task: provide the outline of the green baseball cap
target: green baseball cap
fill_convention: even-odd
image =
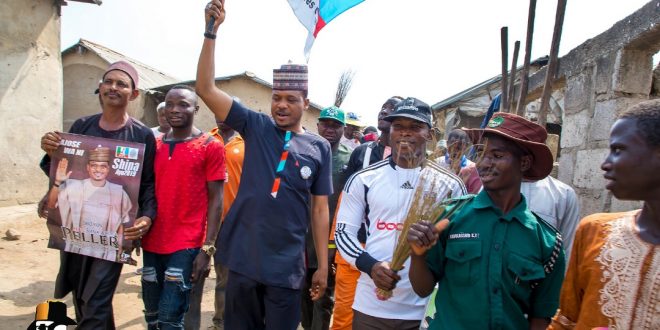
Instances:
[[[345,115],[343,110],[335,106],[331,106],[331,107],[324,108],[321,112],[319,118],[319,120],[324,119],[330,119],[335,120],[339,122],[343,125],[345,126]]]

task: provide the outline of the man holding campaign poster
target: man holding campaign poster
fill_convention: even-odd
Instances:
[[[74,122],[68,134],[55,131],[45,133],[41,140],[41,147],[46,153],[39,166],[51,177],[48,191],[40,203],[38,209],[40,216],[49,218],[50,247],[62,249],[60,256],[60,266],[55,285],[54,298],[61,299],[71,292],[79,329],[115,329],[112,301],[121,273],[123,262],[129,262],[132,240],[139,240],[149,231],[156,216],[153,163],[155,152],[155,139],[151,129],[129,115],[127,111],[129,103],[138,97],[139,76],[137,71],[129,62],[119,61],[110,65],[101,77],[98,86],[100,113],[80,118]],[[117,249],[104,258],[66,251],[66,238],[83,251],[86,246],[102,247],[110,249],[113,244],[108,236],[116,238]],[[131,201],[131,207],[120,202],[114,205],[108,198],[124,198],[123,193],[116,189],[115,197],[106,197],[111,189],[108,181],[121,186]],[[113,226],[98,226],[96,220],[88,218],[89,214],[100,219],[102,212],[107,212],[105,219],[115,218]],[[92,183],[103,177],[106,164],[109,170],[102,189]],[[81,222],[85,230],[74,230],[72,224]],[[57,178],[56,172],[60,165],[65,173]],[[110,154],[97,149],[99,145],[109,148]],[[82,191],[88,178],[90,191]],[[48,209],[49,203],[56,205],[61,209]],[[125,223],[125,212],[129,213],[129,223]],[[62,187],[68,196],[59,194]],[[72,227],[62,227],[65,223]],[[60,163],[66,157],[66,163]]]
[[[61,225],[59,233],[65,244],[65,251],[113,261],[126,262],[131,259],[121,256],[124,226],[130,224],[134,218],[136,212],[131,213],[131,209],[135,204],[121,185],[107,181],[109,175],[114,169],[116,174],[124,174],[128,177],[136,177],[139,171],[124,173],[118,164],[126,164],[126,161],[111,165],[111,148],[99,146],[94,149],[81,152],[89,156],[80,158],[88,158],[84,168],[69,166],[69,159],[64,157],[57,162],[53,162],[54,169],[52,169],[53,184],[48,196],[48,209],[58,208],[60,219],[49,225]],[[70,178],[74,169],[87,174],[87,178],[82,179]],[[140,162],[132,162],[131,168],[140,167]],[[138,179],[128,183],[140,185]],[[56,244],[50,247],[60,248]],[[81,153],[79,148],[76,153]]]

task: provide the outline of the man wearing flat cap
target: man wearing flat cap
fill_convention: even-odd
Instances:
[[[129,62],[119,61],[110,65],[103,75],[98,85],[101,113],[77,119],[69,130],[71,133],[146,144],[138,200],[139,205],[136,219],[132,227],[122,229],[124,240],[138,240],[148,231],[156,214],[153,164],[155,152],[155,138],[150,128],[128,115],[127,109],[129,102],[135,100],[139,94],[138,90],[139,76],[137,71]],[[60,267],[56,283],[54,297],[60,299],[72,291],[79,329],[115,329],[113,314],[112,299],[124,264],[73,253],[62,251]],[[50,155],[58,149],[61,139],[59,133],[55,131],[44,134],[41,140],[41,147],[46,153],[40,165],[43,171],[48,175],[51,161]],[[95,157],[106,157],[104,151],[99,150]],[[51,188],[56,185],[56,182],[51,182]],[[45,213],[40,209],[40,216]],[[42,202],[48,199],[45,195]]]
[[[439,203],[447,196],[458,197],[467,193],[466,188],[458,176],[434,162],[425,160],[426,143],[431,140],[432,117],[430,105],[414,98],[408,98],[398,103],[394,111],[384,119],[390,123],[389,139],[393,155],[351,175],[344,187],[341,204],[338,211],[335,233],[335,241],[342,257],[361,272],[355,291],[352,325],[353,329],[414,330],[419,328],[428,299],[417,296],[412,289],[408,276],[409,261],[404,262],[404,268],[396,272],[389,267],[398,239],[401,234],[417,189],[422,189],[421,198]],[[358,237],[362,225],[366,228],[366,244],[362,245]],[[376,290],[391,291],[391,297],[385,298],[376,295]]]
[[[226,329],[297,329],[301,314],[301,294],[310,294],[313,301],[323,296],[327,284],[328,268],[328,195],[332,194],[332,159],[330,145],[325,139],[304,129],[301,123],[302,116],[309,104],[307,97],[307,66],[290,64],[274,70],[270,116],[250,110],[216,87],[214,79],[214,54],[216,31],[225,18],[224,1],[213,0],[205,8],[206,27],[214,17],[213,29],[206,31],[198,66],[196,91],[215,116],[216,121],[221,121],[235,130],[243,137],[245,144],[245,155],[239,191],[218,236],[218,252],[216,256],[229,270],[226,292],[225,325]],[[309,292],[302,292],[305,275],[305,235],[310,224],[318,262]]]
[[[110,171],[111,155],[109,148],[100,146],[88,152],[88,162],[86,167],[89,178],[81,180],[68,178],[71,172],[67,172],[68,160],[64,158],[58,162],[55,179],[50,191],[48,205],[50,209],[58,207],[63,227],[75,232],[84,232],[86,227],[95,228],[107,233],[102,241],[106,246],[105,250],[100,249],[98,245],[93,246],[84,242],[77,242],[66,239],[65,251],[77,253],[108,260],[114,260],[120,252],[122,239],[123,226],[130,221],[129,213],[132,207],[130,198],[121,185],[115,184],[106,180]],[[96,241],[100,241],[100,237],[96,237]]]
[[[522,179],[539,180],[549,175],[552,169],[552,156],[548,147],[539,141],[545,141],[547,133],[543,127],[513,114],[496,113],[484,129],[464,129],[475,145],[481,146],[477,166],[484,188],[477,196],[472,195],[453,205],[462,205],[451,218],[447,228],[439,232],[428,220],[412,225],[407,237],[412,249],[410,277],[415,292],[421,296],[429,296],[437,282],[439,288],[435,300],[436,314],[428,329],[545,329],[558,307],[559,293],[564,274],[565,260],[561,236],[557,230],[529,210],[520,189]]]

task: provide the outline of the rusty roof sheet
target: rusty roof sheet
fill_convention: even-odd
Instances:
[[[431,107],[433,111],[437,111],[442,110],[447,107],[455,103],[476,95],[486,90],[486,86],[487,87],[493,84],[501,81],[503,75],[499,74],[491,78],[458,93],[434,104]],[[542,67],[546,65],[548,61],[548,56],[543,56],[530,63],[530,66],[535,66]],[[521,73],[522,69],[522,65],[517,67],[517,77],[519,77]]]
[[[89,41],[81,38],[78,43],[68,48],[62,52],[62,55],[76,50],[78,46],[83,47],[96,54],[109,64],[122,60],[129,62],[137,69],[139,76],[139,89],[144,90],[151,89],[155,87],[172,84],[179,82],[180,80],[157,69],[147,65],[101,45]]]

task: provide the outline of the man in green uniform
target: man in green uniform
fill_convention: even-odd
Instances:
[[[318,119],[317,128],[319,134],[330,143],[332,154],[332,180],[334,192],[328,198],[330,226],[336,210],[339,197],[347,178],[345,174],[352,149],[339,142],[346,126],[344,111],[336,106],[332,106],[322,110]],[[328,330],[334,305],[334,296],[335,274],[332,270],[328,274],[328,284],[325,295],[316,301],[312,301],[309,295],[302,295],[302,310],[301,325],[306,330]],[[318,266],[311,231],[306,234],[307,271],[306,282],[303,291],[310,289],[313,272]],[[334,243],[334,236],[329,242],[328,262],[333,263],[336,250]]]
[[[521,117],[506,113],[496,113],[485,129],[465,129],[475,144],[482,144],[483,155],[477,165],[484,189],[477,195],[466,197],[454,203],[455,207],[462,206],[450,220],[449,225],[443,230],[428,221],[422,221],[412,226],[407,237],[413,250],[411,263],[410,278],[413,288],[418,295],[425,297],[431,293],[436,283],[440,284],[435,300],[436,314],[428,329],[545,329],[558,307],[559,292],[564,274],[565,260],[560,234],[540,218],[528,210],[525,199],[520,192],[521,179],[539,180],[547,176],[552,168],[552,155],[544,142],[548,134],[544,128]]]

